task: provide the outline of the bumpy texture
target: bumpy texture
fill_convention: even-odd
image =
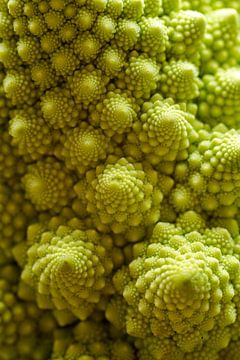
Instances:
[[[106,325],[96,321],[89,320],[82,322],[78,325],[74,327],[71,334],[68,332],[63,330],[56,333],[53,348],[52,360],[69,360],[79,358],[77,359],[98,360],[134,360],[134,351],[132,346],[127,342],[125,337],[119,337],[119,332],[110,332]]]
[[[1,278],[0,283],[0,296],[1,312],[0,335],[1,359],[5,359],[36,360],[43,360],[50,357],[53,338],[52,333],[55,327],[55,322],[51,313],[41,310],[32,302],[24,302],[20,300],[17,294],[18,270],[15,265],[0,265],[0,274]]]
[[[81,182],[76,185],[75,190],[80,197],[86,197],[86,208],[88,213],[92,215],[95,226],[101,231],[108,231],[109,228],[116,234],[124,233],[127,238],[131,241],[138,241],[144,234],[144,228],[149,225],[153,224],[160,218],[160,204],[162,200],[162,193],[160,189],[157,185],[158,178],[157,173],[149,167],[144,168],[141,164],[129,162],[126,158],[121,158],[117,163],[109,164],[105,166],[98,166],[95,171],[87,172],[87,178],[86,193],[81,192]]]
[[[68,312],[83,320],[89,316],[93,311],[95,306],[101,299],[102,294],[107,293],[107,277],[111,272],[113,265],[111,260],[104,247],[98,244],[100,239],[96,231],[92,230],[83,231],[67,226],[60,226],[54,231],[43,232],[38,243],[33,244],[29,249],[27,262],[22,274],[22,280],[37,290],[37,302],[40,308],[45,308],[56,309],[56,315],[60,324],[64,324],[68,322],[68,318],[72,319]]]
[[[67,205],[68,201],[73,197],[72,187],[73,185],[73,181],[71,175],[63,168],[63,164],[59,162],[54,158],[49,157],[34,164],[28,166],[27,174],[22,178],[23,183],[26,193],[27,198],[29,198],[35,206],[37,210],[43,211],[52,209],[58,212],[63,207]]]
[[[240,43],[239,0],[0,0],[0,315],[0,360],[64,360],[218,360],[238,358],[240,331],[240,236],[239,232],[240,214]]]
[[[146,158],[151,164],[155,165],[159,163],[163,160],[170,161],[187,159],[188,155],[188,151],[187,150],[191,143],[196,141],[198,139],[198,135],[194,128],[194,116],[186,111],[184,104],[174,104],[172,99],[163,100],[160,95],[154,95],[149,102],[144,103],[142,109],[142,114],[140,120],[135,122],[133,126],[133,129],[135,133],[135,138],[138,138],[140,143],[140,147]]]
[[[145,346],[149,347],[156,346],[151,336],[164,340],[170,339],[169,348],[165,349],[164,343],[158,345],[160,353],[165,351],[169,352],[172,359],[178,352],[180,357],[185,353],[190,353],[202,347],[210,350],[214,346],[215,354],[227,345],[231,337],[231,325],[238,321],[239,274],[240,264],[235,256],[235,244],[227,230],[219,228],[206,229],[195,213],[186,213],[184,222],[181,218],[176,227],[168,223],[159,223],[154,227],[152,236],[149,241],[135,245],[133,251],[134,260],[130,263],[128,268],[124,267],[115,274],[113,281],[117,292],[123,295],[124,300],[114,309],[113,303],[107,310],[107,318],[118,326],[119,322],[129,335],[143,339],[137,342],[140,349],[140,359]],[[191,222],[197,226],[198,222],[200,232],[188,226]],[[114,311],[119,314],[122,306],[122,313],[116,322]],[[231,273],[234,267],[235,272]],[[143,340],[147,335],[148,339]]]

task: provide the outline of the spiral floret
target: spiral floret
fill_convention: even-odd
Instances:
[[[198,76],[197,68],[191,63],[186,61],[178,61],[172,60],[164,65],[160,73],[160,78],[159,89],[161,93],[170,97],[177,100],[190,100],[196,98],[199,94],[199,87],[201,82]]]
[[[76,106],[74,99],[71,95],[69,88],[64,88],[56,87],[48,91],[42,96],[41,101],[41,108],[43,116],[46,121],[52,128],[56,129],[63,128],[67,126],[75,126],[80,116],[79,111],[80,113],[80,108]]]
[[[203,142],[199,144],[199,149],[203,155],[203,162],[201,166],[201,171],[205,176],[205,167],[207,176],[207,171],[212,171],[211,175],[215,174],[215,179],[220,180],[219,176],[224,176],[224,174],[228,174],[226,180],[239,180],[238,172],[239,174],[240,164],[239,160],[240,158],[240,134],[235,130],[233,129],[223,134],[217,132],[212,134],[212,139],[208,142]],[[209,144],[209,148],[205,149],[207,144]],[[207,170],[207,164],[209,164],[209,168]]]
[[[172,235],[170,231],[168,240],[163,246],[161,236],[156,236],[154,227],[153,232],[154,239],[153,244],[145,243],[136,244],[133,251],[134,259],[129,265],[129,269],[123,268],[118,271],[113,279],[116,290],[122,294],[127,304],[125,319],[127,333],[133,336],[146,338],[146,334],[153,335],[163,341],[167,339],[173,342],[173,350],[177,348],[180,352],[186,353],[203,348],[205,344],[216,352],[224,348],[229,341],[231,325],[236,321],[237,310],[234,298],[239,292],[238,287],[239,281],[230,270],[231,266],[235,266],[235,270],[239,275],[240,265],[236,257],[225,256],[218,247],[204,245],[205,235],[194,231],[184,235]],[[207,229],[206,237],[210,236],[215,237],[216,230]],[[234,243],[228,246],[234,249]],[[189,242],[191,237],[196,241]],[[159,235],[158,227],[157,223],[156,228]],[[223,232],[228,231],[222,228]]]
[[[35,160],[40,158],[44,155],[49,154],[52,146],[53,139],[53,135],[51,130],[46,123],[39,113],[39,111],[32,111],[32,108],[25,111],[21,111],[17,112],[15,116],[10,120],[9,125],[9,133],[13,139],[12,143],[17,146],[20,155],[29,156],[31,160]]]
[[[98,166],[95,172],[87,174],[88,186],[86,194],[87,204],[87,211],[92,215],[97,227],[101,229],[109,228],[115,233],[126,233],[126,236],[133,241],[135,241],[144,234],[143,227],[154,223],[159,219],[160,213],[160,204],[162,200],[162,194],[156,183],[157,179],[157,173],[150,168],[144,169],[141,164],[129,162],[126,158],[122,158],[114,164],[110,164]],[[155,189],[153,186],[155,183]]]
[[[35,290],[37,302],[40,308],[46,308],[55,309],[57,318],[60,323],[68,318],[67,313],[72,314],[82,320],[86,319],[92,312],[104,293],[104,289],[107,285],[107,277],[110,273],[112,269],[112,262],[108,256],[104,247],[99,244],[100,238],[96,231],[92,230],[83,231],[67,226],[58,226],[56,231],[43,232],[39,243],[33,245],[28,251],[28,260],[22,274],[22,280]]]
[[[167,23],[169,27],[169,35],[170,47],[169,52],[174,58],[181,59],[188,59],[191,61],[196,62],[198,59],[199,47],[202,45],[205,33],[206,25],[206,19],[204,15],[198,12],[188,10],[190,11],[180,11],[172,15]]]
[[[118,24],[116,32],[114,39],[114,44],[118,45],[116,46],[120,48],[121,48],[125,51],[128,51],[134,48],[140,36],[140,27],[137,22],[132,20],[123,18],[118,21]]]
[[[124,59],[125,60],[126,56],[122,50],[111,46],[109,46],[104,49],[98,57],[96,61],[97,65],[98,68],[107,76],[111,78],[115,78],[117,75],[122,69],[125,63]]]
[[[51,157],[49,157],[28,166],[27,172],[22,179],[23,184],[26,192],[26,196],[35,206],[38,211],[52,210],[58,212],[62,207],[66,206],[73,195],[72,186],[73,188],[73,180],[71,176],[64,167],[62,163]]]
[[[116,134],[120,135],[130,130],[136,117],[136,107],[134,98],[127,92],[110,91],[104,98],[101,102],[96,105],[96,111],[91,113],[90,120],[95,124],[99,124],[102,130],[110,137]]]
[[[30,69],[22,67],[17,70],[12,70],[8,71],[3,81],[3,87],[7,98],[11,99],[12,103],[19,106],[25,104],[32,105],[36,100],[39,96],[39,92],[31,78]]]
[[[81,174],[85,173],[89,168],[95,168],[98,163],[106,158],[107,154],[110,150],[110,146],[108,138],[105,137],[101,129],[96,129],[84,122],[82,122],[81,125],[71,130],[68,130],[62,140],[63,146],[62,155],[68,168],[77,170]]]
[[[78,36],[74,42],[74,51],[77,57],[81,62],[83,64],[87,64],[93,62],[97,57],[98,53],[99,53],[101,48],[101,44],[97,38],[96,35],[86,31],[80,36]]]
[[[82,104],[83,108],[87,109],[89,105],[97,102],[106,91],[105,87],[108,81],[108,79],[103,76],[100,70],[95,69],[92,65],[88,65],[80,70],[75,71],[69,82],[71,92],[77,104]]]
[[[164,60],[164,55],[168,46],[169,46],[168,39],[168,29],[160,19],[156,17],[157,18],[146,17],[142,17],[140,24],[141,31],[140,36],[139,45],[140,49],[149,55],[149,56],[153,57],[157,55],[159,59]],[[162,53],[163,57],[161,58]]]
[[[203,78],[203,87],[200,92],[198,114],[199,118],[203,121],[212,125],[216,125],[221,122],[232,128],[238,128],[240,123],[240,108],[239,104],[240,100],[240,73],[239,68],[230,68],[226,70],[220,69],[213,75],[205,75]]]
[[[157,87],[158,82],[160,79],[159,71],[160,67],[155,60],[150,58],[145,55],[140,55],[136,52],[133,52],[125,71],[119,74],[119,82],[122,81],[125,83],[125,87],[132,92],[133,96],[137,98],[149,98],[151,94]]]
[[[154,95],[150,101],[143,104],[142,113],[140,120],[134,123],[133,128],[140,142],[140,146],[147,159],[153,164],[156,164],[163,160],[168,161],[182,160],[188,158],[188,149],[191,143],[192,143],[198,139],[198,135],[194,128],[191,124],[194,120],[194,116],[186,111],[185,111],[184,106],[174,104],[172,99],[163,100],[160,95]]]

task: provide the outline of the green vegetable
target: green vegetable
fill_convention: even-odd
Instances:
[[[240,345],[240,110],[240,1],[231,0],[0,0],[0,360],[179,360],[238,360]]]

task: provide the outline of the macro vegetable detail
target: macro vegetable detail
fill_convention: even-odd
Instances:
[[[43,0],[0,0],[0,298],[0,360],[135,360],[237,360],[240,349],[240,234],[239,230],[240,146],[240,7],[238,1],[230,0]]]

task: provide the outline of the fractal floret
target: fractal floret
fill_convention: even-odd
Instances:
[[[121,303],[118,297],[111,302],[106,312],[107,318],[116,326],[120,326],[130,335],[140,338],[137,342],[141,354],[145,346],[149,347],[158,345],[159,353],[166,351],[172,355],[179,353],[180,358],[191,359],[190,352],[214,348],[216,353],[227,345],[235,331],[233,324],[237,321],[239,325],[239,297],[240,265],[238,252],[235,250],[235,246],[239,246],[239,239],[232,239],[228,231],[223,228],[206,228],[202,219],[192,212],[187,212],[177,223],[177,227],[169,223],[157,223],[148,242],[144,242],[134,245],[133,252],[133,260],[128,267],[124,267],[117,271],[112,280],[118,294],[123,296]],[[169,347],[164,344],[168,338],[170,342]],[[152,340],[151,335],[160,339]]]
[[[239,360],[240,342],[240,1],[233,0],[0,0],[0,360]]]
[[[114,234],[119,234],[124,233],[127,238],[131,241],[137,241],[144,235],[144,231],[147,226],[155,223],[160,218],[160,206],[163,196],[161,191],[157,184],[158,180],[158,174],[148,165],[145,170],[143,165],[138,163],[132,163],[125,158],[122,158],[115,163],[110,163],[105,166],[98,166],[95,171],[91,171],[86,174],[87,184],[85,193],[82,192],[81,180],[76,186],[75,189],[80,198],[86,196],[87,212],[92,215],[93,221],[96,227],[101,231],[109,231],[110,228]],[[109,160],[115,160],[114,158]]]
[[[56,222],[54,218],[49,224],[49,231],[42,231],[41,236],[37,230],[36,237],[40,237],[39,241],[30,246],[27,252],[27,261],[22,273],[23,287],[23,296],[27,297],[31,290],[26,287],[26,294],[24,295],[24,289],[25,283],[36,290],[36,297],[38,306],[43,309],[56,309],[55,314],[60,324],[66,324],[72,321],[74,316],[83,320],[87,318],[93,311],[96,306],[102,299],[103,295],[107,295],[112,292],[108,279],[113,267],[113,263],[110,256],[105,247],[99,244],[101,239],[95,230],[87,230],[85,231],[75,228],[80,226],[76,218],[69,221],[70,226],[59,225],[55,230]],[[35,224],[30,232],[33,237],[39,224]],[[29,243],[34,242],[30,234]]]

